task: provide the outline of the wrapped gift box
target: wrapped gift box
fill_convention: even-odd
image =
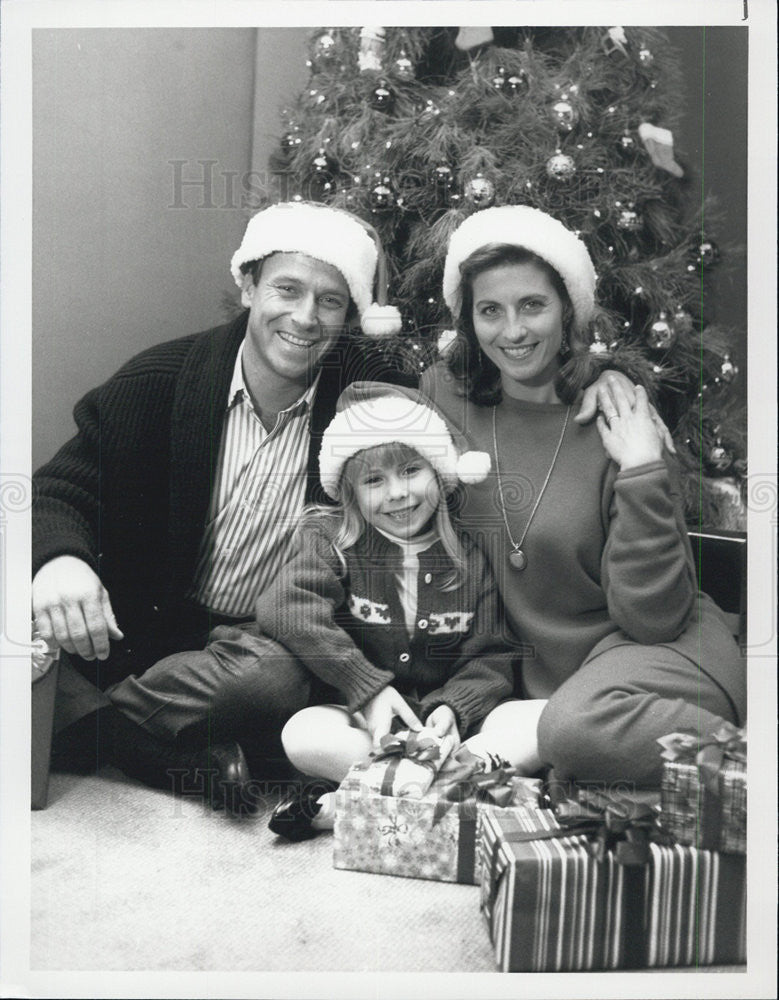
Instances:
[[[724,853],[746,854],[747,798],[746,743],[743,731],[725,725],[720,732],[702,740],[687,734],[672,734],[661,741],[666,759],[661,784],[661,825],[678,843]]]
[[[500,814],[486,810],[480,815],[481,901],[501,971],[572,971],[646,967],[691,966],[745,962],[745,858],[687,847],[649,844],[646,864],[621,865],[617,851],[608,850],[598,857],[586,835],[566,835],[552,811],[526,809]]]
[[[334,866],[338,868],[443,881],[478,884],[480,880],[476,854],[477,815],[485,809],[493,809],[500,813],[513,811],[513,807],[501,808],[496,805],[477,801],[473,795],[454,796],[458,801],[450,800],[452,786],[442,774],[422,797],[385,793],[392,789],[392,762],[377,761],[353,766],[336,793],[336,813],[334,835]],[[512,801],[537,800],[539,783],[515,778],[512,782]]]

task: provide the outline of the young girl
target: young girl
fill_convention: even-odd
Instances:
[[[298,531],[296,554],[255,607],[260,631],[283,645],[346,704],[309,707],[290,718],[281,735],[287,757],[303,773],[322,780],[292,794],[277,807],[269,823],[271,830],[292,840],[304,839],[333,824],[333,794],[321,793],[342,780],[353,763],[365,760],[394,725],[419,731],[423,724],[454,750],[500,700],[511,695],[513,650],[500,620],[496,586],[482,553],[469,539],[454,534],[446,498],[458,483],[485,480],[491,463],[487,453],[460,453],[444,420],[416,390],[369,382],[353,384],[340,396],[336,416],[324,434],[320,458],[321,482],[337,506],[311,510]]]

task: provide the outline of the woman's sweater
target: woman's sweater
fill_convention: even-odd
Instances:
[[[323,515],[302,526],[297,535],[296,554],[280,573],[276,582],[256,603],[256,616],[261,632],[283,644],[316,675],[345,695],[349,711],[357,711],[387,685],[421,701],[423,719],[439,704],[447,704],[455,711],[461,736],[467,733],[503,698],[512,693],[512,663],[517,650],[501,621],[496,586],[484,556],[468,539],[462,539],[467,566],[462,584],[450,591],[440,589],[453,567],[439,540],[418,554],[416,625],[410,638],[395,579],[402,562],[402,549],[369,526],[357,543],[343,553],[345,566],[331,543],[338,526],[334,517]]]
[[[625,642],[672,644],[682,654],[711,674],[726,690],[733,669],[735,648],[715,604],[697,591],[694,564],[670,462],[654,462],[623,472],[607,457],[595,424],[579,425],[570,418],[553,472],[521,546],[529,561],[523,572],[512,569],[507,558],[511,548],[500,504],[493,438],[493,407],[476,406],[464,399],[452,374],[441,363],[423,374],[421,387],[474,446],[493,455],[493,472],[485,482],[469,487],[460,516],[465,527],[490,558],[509,625],[527,645],[522,668],[523,692],[528,697],[547,697],[578,669],[592,651]],[[515,542],[520,539],[552,461],[565,417],[565,405],[522,402],[505,396],[495,412],[499,467],[508,522]]]

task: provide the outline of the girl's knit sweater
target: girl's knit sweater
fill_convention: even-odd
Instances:
[[[439,704],[448,704],[456,715],[461,736],[467,735],[512,688],[512,661],[517,657],[517,646],[501,618],[496,585],[482,552],[467,538],[462,539],[466,567],[463,582],[453,590],[441,590],[453,567],[439,540],[418,554],[417,605],[413,635],[409,637],[396,579],[402,563],[402,549],[370,526],[341,559],[332,544],[338,526],[334,515],[324,514],[311,519],[298,530],[295,553],[274,584],[256,603],[256,618],[262,632],[284,645],[317,676],[344,694],[350,712],[356,712],[387,685],[421,702],[422,720]]]

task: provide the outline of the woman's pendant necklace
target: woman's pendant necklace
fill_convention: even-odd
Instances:
[[[524,571],[528,563],[527,557],[522,548],[527,532],[549,482],[561,448],[570,413],[570,407],[567,408],[561,432],[550,466],[519,541],[515,541],[509,525],[498,458],[498,450],[496,426],[496,413],[497,407],[493,407],[492,421],[493,444],[495,459],[495,467],[498,483],[498,492],[501,510],[509,541],[513,549],[508,555],[508,560],[512,569],[518,572]]]

